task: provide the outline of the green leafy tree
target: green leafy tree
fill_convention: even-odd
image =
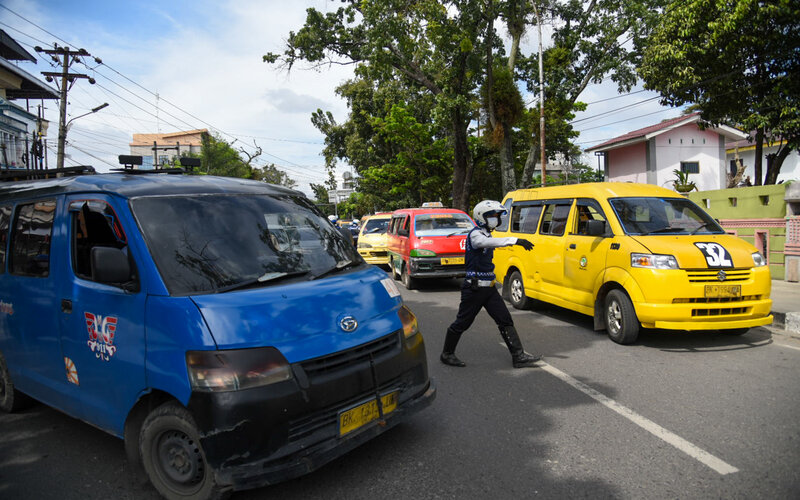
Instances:
[[[252,171],[250,167],[241,157],[238,151],[234,149],[225,141],[215,134],[204,134],[202,138],[202,146],[200,155],[201,159],[201,164],[200,171],[206,174],[231,177],[250,178]]]
[[[258,180],[266,183],[275,184],[291,188],[297,188],[297,182],[289,177],[287,173],[279,169],[273,164],[268,164],[261,168],[252,167],[251,179]]]
[[[670,4],[648,43],[639,71],[648,88],[661,92],[663,104],[678,105],[696,103],[704,119],[714,123],[733,123],[747,130],[755,131],[756,152],[754,183],[775,184],[783,161],[792,149],[797,149],[800,143],[800,59],[797,54],[800,43],[800,4],[793,0],[676,0]],[[780,137],[786,141],[775,156],[769,157],[766,175],[762,176],[763,143],[766,139]]]
[[[340,63],[362,65],[372,76],[370,81],[404,80],[406,84],[428,93],[436,99],[436,123],[446,123],[453,152],[452,198],[455,206],[465,208],[468,201],[472,172],[471,157],[468,148],[468,128],[471,117],[469,110],[479,81],[481,58],[475,47],[475,41],[485,24],[482,11],[483,2],[476,0],[457,2],[388,0],[380,2],[347,0],[335,11],[324,14],[314,9],[308,9],[305,25],[297,32],[290,32],[283,55],[269,53],[263,57],[266,62],[284,62],[289,69],[298,61],[304,60],[313,64]]]

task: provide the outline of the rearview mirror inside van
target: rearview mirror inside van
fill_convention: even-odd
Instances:
[[[131,280],[131,268],[126,253],[121,249],[110,247],[95,246],[91,251],[91,266],[92,278],[96,281],[109,284],[119,284],[127,282]]]

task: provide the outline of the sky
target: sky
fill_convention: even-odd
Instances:
[[[237,147],[253,152],[258,145],[264,151],[255,164],[273,163],[297,182],[297,188],[311,195],[309,183],[322,184],[327,178],[322,153],[324,137],[311,123],[311,114],[318,109],[331,112],[338,122],[346,121],[348,110],[345,101],[335,94],[335,88],[352,76],[352,66],[333,65],[315,69],[299,64],[289,71],[261,61],[266,52],[282,53],[289,33],[301,29],[309,6],[324,12],[338,8],[339,1],[311,0],[172,0],[168,2],[149,0],[0,0],[0,27],[34,56],[34,46],[51,47],[54,43],[74,49],[84,48],[93,56],[71,66],[70,71],[90,75],[98,82],[91,86],[86,79],[78,79],[68,94],[68,119],[75,118],[106,102],[110,106],[92,114],[75,119],[68,133],[66,166],[91,164],[100,172],[119,167],[116,156],[128,153],[133,134],[167,132],[205,128]],[[584,149],[625,133],[680,115],[680,110],[660,106],[656,94],[637,87],[628,95],[619,95],[613,82],[589,86],[578,99],[589,104],[587,110],[577,115],[573,126],[582,133],[576,141]],[[54,167],[58,122],[58,103],[54,100],[45,102],[45,116],[52,122],[47,136],[53,147],[48,156]],[[22,62],[18,66],[44,81],[41,71],[61,71],[42,53],[37,64]],[[523,40],[522,51],[536,51],[538,38],[534,27]],[[583,161],[596,168],[598,160],[590,153]],[[337,178],[350,167],[339,162]],[[524,95],[525,100],[535,106],[536,96]],[[103,60],[100,66],[92,60],[95,56]]]

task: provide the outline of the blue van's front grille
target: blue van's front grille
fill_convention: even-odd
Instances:
[[[403,331],[399,330],[380,338],[344,351],[340,351],[335,353],[316,358],[299,363],[308,377],[313,377],[320,374],[342,369],[354,364],[369,360],[371,358],[376,358],[399,347],[400,343],[400,336]]]

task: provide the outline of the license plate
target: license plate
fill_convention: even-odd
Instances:
[[[465,262],[465,258],[463,257],[451,257],[449,258],[441,258],[441,264],[444,265],[457,265],[464,264]]]
[[[705,285],[704,294],[706,298],[726,298],[741,297],[741,285]]]
[[[377,399],[374,399],[348,410],[344,411],[339,414],[339,435],[343,436],[379,418]],[[384,415],[388,414],[396,409],[398,400],[398,391],[396,391],[381,397]]]

